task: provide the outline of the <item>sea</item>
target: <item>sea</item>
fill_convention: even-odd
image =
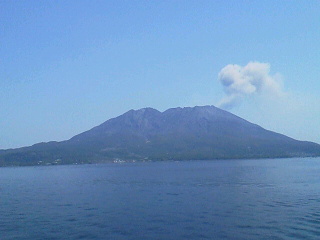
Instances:
[[[293,158],[291,159],[228,160],[161,162],[109,163],[105,164],[23,167],[12,167],[0,168],[0,240],[75,239],[146,240],[150,239],[173,240],[228,239],[232,240],[267,239],[320,239],[320,158]]]

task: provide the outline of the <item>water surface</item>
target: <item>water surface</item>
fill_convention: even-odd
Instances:
[[[137,163],[38,167],[0,168],[0,239],[135,239],[175,239],[244,239],[317,239],[320,235],[320,158],[290,159],[201,161]]]

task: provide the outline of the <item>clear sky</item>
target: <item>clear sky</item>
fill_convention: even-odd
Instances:
[[[237,96],[233,91],[242,91],[238,103],[226,108],[231,112],[271,130],[302,140],[320,141],[320,0],[298,1],[200,1],[118,1],[22,1],[0,0],[0,149],[18,147],[51,140],[65,140],[129,110],[147,107],[152,107],[162,111],[172,107],[203,105],[218,105],[227,98]],[[244,85],[241,76],[248,80],[246,71],[254,62],[260,70],[265,66],[271,71],[265,73],[266,81],[275,81],[281,94],[276,95],[264,90],[251,91],[251,83]],[[243,71],[234,81],[241,84],[229,89],[224,85],[227,81],[219,75],[228,64],[231,72]]]

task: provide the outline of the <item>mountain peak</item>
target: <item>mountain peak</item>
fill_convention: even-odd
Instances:
[[[157,114],[161,113],[161,112],[155,109],[150,107],[146,107],[146,108],[137,109],[137,110],[132,109],[122,115],[142,115],[153,114]]]
[[[171,160],[204,159],[257,158],[308,156],[320,156],[320,145],[314,143],[298,141],[283,135],[266,130],[235,115],[214,106],[208,106],[182,107],[172,108],[162,112],[152,108],[144,108],[136,110],[131,110],[117,117],[108,120],[100,125],[63,142],[37,144],[33,146],[19,149],[13,149],[0,152],[0,166],[12,163],[26,165],[31,165],[38,161],[45,162],[50,162],[60,159],[62,163],[113,161],[114,159],[135,160]]]

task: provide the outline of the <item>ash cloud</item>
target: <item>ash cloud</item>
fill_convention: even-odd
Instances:
[[[280,82],[280,74],[270,75],[270,64],[266,63],[254,62],[249,62],[246,66],[242,66],[234,64],[230,64],[221,69],[218,75],[218,79],[222,85],[224,89],[226,96],[219,101],[218,106],[224,109],[230,109],[241,103],[242,100],[247,97],[257,95],[267,95],[272,97],[276,97],[282,95],[283,93]]]

